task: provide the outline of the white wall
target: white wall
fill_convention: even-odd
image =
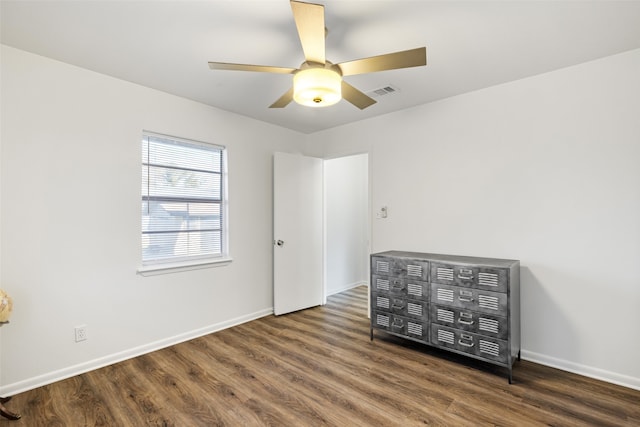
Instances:
[[[640,323],[640,167],[640,49],[622,54],[311,135],[306,142],[320,155],[328,158],[349,153],[369,152],[373,210],[388,204],[390,216],[385,220],[373,219],[372,251],[392,249],[520,259],[522,270],[522,342],[524,358],[640,389],[640,342],[636,328]]]
[[[325,187],[326,273],[326,294],[331,295],[352,288],[359,285],[368,283],[368,257],[369,253],[368,244],[369,233],[368,178],[368,154],[357,155],[326,160],[324,164]]]
[[[2,51],[0,174],[1,266],[0,285],[14,297],[15,307],[11,323],[0,330],[0,396],[10,394],[271,312],[272,304],[272,151],[300,151],[300,142],[308,142],[308,151],[327,158],[368,152],[373,210],[388,204],[389,218],[372,222],[372,251],[398,249],[513,258],[522,260],[523,357],[640,389],[639,342],[635,328],[640,322],[640,269],[640,169],[635,165],[640,154],[640,51],[635,51],[311,135],[303,135],[3,46]],[[140,190],[130,182],[139,182],[141,129],[228,145],[232,262],[231,266],[149,277],[138,276]],[[89,341],[73,343],[73,326],[87,324]]]
[[[4,46],[2,50],[1,183],[1,286],[13,297],[15,305],[11,323],[2,328],[0,395],[10,394],[252,318],[268,314],[272,309],[272,155],[274,151],[298,151],[304,135]],[[150,277],[135,274],[140,262],[140,142],[142,129],[228,146],[231,265]],[[73,327],[87,324],[89,340],[75,344]]]

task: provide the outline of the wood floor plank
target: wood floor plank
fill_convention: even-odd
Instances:
[[[325,382],[333,384],[337,387],[342,386],[349,389],[352,396],[357,396],[361,400],[377,406],[396,417],[405,417],[413,410],[406,406],[407,400],[411,401],[418,400],[413,407],[425,408],[436,407],[442,409],[449,405],[452,400],[435,393],[428,396],[420,395],[415,379],[415,375],[409,370],[396,371],[392,376],[385,375],[387,362],[383,361],[382,367],[379,363],[368,363],[362,352],[352,351],[341,354],[340,349],[327,350],[324,346],[329,344],[326,340],[321,347],[313,347],[306,343],[306,352],[300,360],[296,361],[298,366],[306,365],[310,367],[316,377],[322,378]],[[285,354],[289,345],[294,344],[296,348],[305,349],[305,341],[297,342],[293,337],[287,345],[283,345],[280,351]],[[430,411],[427,415],[432,417],[438,411]],[[272,343],[272,346],[279,347],[279,343]],[[404,393],[397,393],[399,387]],[[402,396],[396,399],[396,395]]]
[[[231,420],[225,416],[226,409],[210,405],[207,400],[201,398],[202,392],[199,381],[194,381],[192,373],[188,369],[186,372],[180,369],[180,358],[174,349],[165,349],[152,356],[146,355],[133,359],[133,365],[136,370],[143,374],[144,378],[148,383],[148,387],[153,387],[162,390],[163,399],[162,405],[173,409],[174,417],[170,420],[162,420],[166,423],[172,422],[176,425],[184,425],[188,422],[195,426],[210,426],[225,425]]]
[[[270,356],[282,360],[288,357],[287,370],[301,377],[313,373],[313,385],[314,395],[319,392],[325,400],[332,405],[332,412],[340,411],[340,416],[351,419],[353,423],[363,420],[363,425],[370,425],[381,422],[380,417],[374,415],[370,408],[383,406],[378,399],[372,399],[370,389],[365,393],[359,383],[360,379],[351,372],[345,364],[334,355],[330,358],[326,358],[318,348],[305,348],[295,343],[300,350],[297,356],[292,357],[288,349],[290,345],[277,342],[272,342],[269,350]],[[384,413],[390,423],[394,419],[388,411]],[[255,331],[247,331],[247,335],[251,336]],[[350,392],[346,395],[345,390]],[[403,413],[398,411],[398,415]]]
[[[479,426],[640,426],[640,392],[525,361],[517,362],[514,368],[514,384],[508,384],[505,369],[376,331],[374,341],[370,340],[366,287],[360,287],[329,297],[326,305],[281,316],[269,316],[174,346],[17,395],[7,406],[23,415],[19,421],[0,420],[0,426],[250,426]]]
[[[300,394],[292,392],[291,388],[298,378],[291,379],[290,372],[284,371],[285,376],[278,370],[281,363],[266,369],[261,369],[254,356],[247,355],[242,349],[235,345],[234,339],[236,334],[223,331],[217,334],[212,344],[215,348],[217,363],[223,372],[228,371],[229,380],[235,382],[235,386],[240,389],[250,390],[253,396],[258,397],[269,396],[269,399],[265,399],[267,412],[256,405],[253,409],[262,415],[269,414],[277,414],[281,420],[303,418],[318,423],[322,422],[322,411],[318,412],[316,408],[310,407]],[[247,358],[252,361],[250,365],[238,362]]]
[[[315,370],[313,378],[308,375],[309,370],[314,370],[311,366],[298,364],[290,359],[298,357],[288,353],[284,357],[278,344],[272,342],[269,348],[262,348],[259,354],[254,351],[246,339],[250,334],[243,333],[241,334],[228,336],[225,344],[231,347],[240,354],[249,357],[264,368],[260,370],[259,376],[267,376],[269,368],[273,366],[276,360],[279,367],[275,372],[275,380],[279,386],[285,386],[287,390],[279,392],[288,394],[293,392],[300,417],[305,417],[310,424],[337,424],[339,420],[352,414],[345,409],[340,398],[339,390],[332,389]],[[328,401],[332,404],[331,411],[327,411],[322,401]],[[323,398],[320,403],[318,397]]]
[[[112,417],[112,422],[107,425],[117,425],[117,421],[113,416],[119,413],[127,413],[131,422],[143,425],[150,425],[148,414],[158,410],[163,404],[153,400],[154,396],[148,392],[146,384],[141,385],[137,379],[137,372],[130,371],[131,361],[127,361],[120,364],[106,367],[96,372],[91,372],[82,376],[87,377],[96,395],[101,396],[104,403],[103,406],[109,407]]]

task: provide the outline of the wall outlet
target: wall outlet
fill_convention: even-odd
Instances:
[[[86,325],[81,325],[83,326],[79,326],[75,327],[75,342],[79,342],[87,340],[87,329]]]

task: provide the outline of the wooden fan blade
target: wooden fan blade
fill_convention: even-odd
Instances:
[[[423,47],[414,49],[387,54],[350,61],[338,64],[343,76],[362,74],[387,70],[413,67],[426,65],[426,48]]]
[[[210,69],[215,70],[228,70],[243,71],[262,72],[275,73],[288,74],[292,74],[298,69],[291,68],[268,66],[257,65],[243,64],[225,63],[219,62],[208,62]]]
[[[324,6],[319,4],[306,3],[292,0],[290,2],[294,18],[306,61],[325,64],[325,35]]]
[[[293,91],[294,93],[293,87],[290,89],[276,101],[271,105],[270,104],[269,108],[283,108],[287,106],[293,99]]]
[[[343,80],[341,85],[342,95],[343,98],[360,109],[362,110],[376,103],[376,101],[365,94],[359,90],[347,83]]]

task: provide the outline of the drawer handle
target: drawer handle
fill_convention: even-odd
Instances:
[[[395,318],[392,324],[392,327],[401,328],[404,326],[404,323],[403,319],[401,319]]]
[[[458,273],[458,278],[462,280],[473,280],[473,276],[472,275],[470,276],[466,276],[459,274]]]
[[[401,303],[395,303],[392,305],[392,309],[402,309],[404,307],[404,303],[400,302]]]
[[[392,285],[392,288],[395,290],[400,290],[404,289],[404,285],[403,283],[398,281],[394,281]]]
[[[461,318],[459,318],[458,322],[462,324],[469,325],[473,325],[474,323],[474,321],[472,320],[470,321],[464,320]]]
[[[473,293],[469,291],[465,291],[461,290],[459,294],[459,300],[462,302],[471,302],[474,300],[473,295]]]
[[[470,335],[462,333],[459,340],[458,341],[459,344],[466,347],[472,347],[474,346],[473,337]]]

